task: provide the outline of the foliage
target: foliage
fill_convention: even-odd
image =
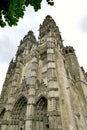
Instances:
[[[19,18],[23,18],[24,14],[24,12],[27,6],[28,8],[29,4],[31,6],[33,6],[34,10],[37,11],[42,8],[41,7],[42,0],[0,0],[0,26],[3,27],[7,25],[8,23],[9,26],[16,25],[17,25],[17,24],[19,20]],[[54,4],[53,0],[46,0],[49,5],[54,5]]]

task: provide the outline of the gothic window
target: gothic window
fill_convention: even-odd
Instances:
[[[39,98],[41,99],[37,102],[35,112],[36,113],[35,116],[35,123],[36,127],[35,125],[35,130],[48,130],[49,128],[49,123],[47,115],[47,99],[43,97],[41,98]]]
[[[24,130],[25,126],[25,120],[27,105],[27,99],[25,97],[21,97],[15,104],[13,108],[12,115],[12,121],[13,125],[15,123],[18,125],[15,125],[15,129],[18,130]]]

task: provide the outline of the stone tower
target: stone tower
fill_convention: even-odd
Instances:
[[[87,74],[82,67],[80,67],[73,47],[69,46],[64,47],[62,38],[60,34],[59,29],[54,21],[51,16],[47,16],[43,22],[40,26],[39,31],[39,37],[37,41],[32,31],[29,31],[27,35],[23,39],[20,43],[16,54],[16,58],[11,60],[7,73],[3,87],[0,100],[0,130],[87,130]]]

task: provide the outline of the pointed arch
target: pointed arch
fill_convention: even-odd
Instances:
[[[27,105],[27,98],[25,96],[21,95],[19,99],[18,97],[18,101],[17,99],[13,107],[12,112],[12,123],[14,126],[12,127],[16,127],[12,129],[23,130],[24,130],[25,124],[26,113]]]
[[[17,103],[21,100],[26,100],[27,103],[27,97],[21,93],[21,94],[17,96],[13,105],[13,109],[11,110],[16,109],[14,108]]]
[[[42,94],[41,94],[37,97],[36,102],[36,103],[42,98],[46,99],[47,101],[47,99],[46,95]]]
[[[36,130],[48,130],[49,126],[49,122],[47,114],[47,98],[43,96],[40,95],[40,96],[36,102],[35,109],[35,125],[34,125]]]

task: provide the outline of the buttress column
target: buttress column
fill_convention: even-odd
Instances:
[[[59,129],[61,130],[62,128],[61,118],[60,109],[60,105],[59,101],[60,103],[59,92],[59,85],[57,81],[56,67],[55,63],[55,59],[54,46],[53,40],[50,36],[47,41],[47,65],[48,69],[47,67],[48,82],[48,109],[49,125],[49,130],[59,130]]]
[[[35,99],[35,85],[37,73],[37,67],[38,63],[37,56],[37,50],[33,50],[32,53],[32,62],[31,75],[30,79],[31,79],[29,86],[28,97],[27,110],[26,115],[26,119],[25,130],[34,130],[34,122],[33,124],[34,118],[34,113]]]

